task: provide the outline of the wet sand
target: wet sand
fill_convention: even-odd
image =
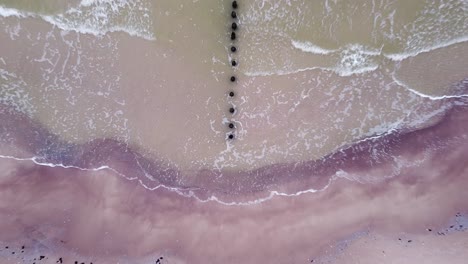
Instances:
[[[155,259],[162,256],[167,263],[208,263],[230,262],[258,263],[265,261],[276,263],[307,263],[313,259],[315,263],[328,263],[330,259],[335,263],[363,263],[367,262],[409,263],[414,260],[433,261],[437,260],[463,263],[466,244],[465,228],[457,227],[457,232],[447,232],[458,212],[466,212],[466,197],[464,189],[467,183],[466,158],[466,126],[466,109],[446,118],[446,122],[409,136],[404,140],[386,139],[369,146],[382,145],[395,156],[404,156],[398,163],[412,163],[416,164],[399,172],[397,177],[374,184],[353,183],[342,178],[334,180],[331,186],[322,192],[305,194],[295,197],[276,197],[260,204],[247,206],[227,206],[212,202],[203,203],[163,190],[151,191],[144,189],[136,181],[130,182],[110,171],[86,172],[75,169],[50,168],[2,158],[1,198],[2,202],[1,240],[11,248],[2,250],[3,263],[30,262],[42,255],[48,257],[42,263],[54,263],[60,256],[68,263],[75,260],[97,263],[154,263]],[[364,155],[361,162],[343,168],[350,175],[385,175],[392,172],[395,165],[387,160],[378,165],[365,164],[369,157]],[[24,254],[19,254],[21,245],[27,246]]]
[[[230,70],[226,63],[197,66],[199,62],[193,58],[182,56],[169,46],[156,46],[151,42],[116,33],[97,39],[88,35],[82,36],[72,32],[62,36],[58,29],[50,29],[50,25],[29,20],[22,23],[25,38],[21,45],[2,34],[2,42],[6,43],[2,57],[7,62],[4,66],[8,72],[19,71],[26,85],[25,89],[31,95],[29,102],[34,108],[33,117],[62,139],[74,143],[83,143],[99,138],[111,138],[125,142],[149,158],[180,169],[186,178],[202,169],[235,170],[255,169],[266,165],[296,162],[318,159],[350,143],[394,129],[420,128],[443,112],[442,102],[422,97],[401,85],[417,83],[434,75],[431,71],[424,72],[422,68],[427,62],[428,53],[423,53],[416,59],[401,64],[388,61],[378,70],[358,76],[341,77],[332,72],[316,70],[281,76],[250,77],[242,74],[242,63],[234,72],[238,80],[235,84],[229,83]],[[463,77],[466,60],[459,60],[447,65],[443,72],[452,72],[452,78],[436,83],[444,86],[435,91],[434,86],[411,87],[424,94],[458,94],[450,86]],[[440,57],[465,53],[468,45],[463,43],[456,46],[434,51]],[[229,130],[226,124],[232,120],[236,125],[236,141],[226,141]],[[33,62],[23,66],[10,62],[17,61],[17,57],[34,58]],[[400,76],[409,67],[416,80]],[[236,90],[236,96],[230,100],[227,94],[231,90]],[[233,105],[237,111],[232,115],[227,110]],[[52,55],[50,61],[39,58]],[[30,33],[40,37],[39,43]],[[91,73],[84,69],[95,69]]]
[[[2,222],[2,240],[11,247],[23,244],[35,251],[15,256],[4,254],[5,259],[17,260],[25,257],[31,259],[39,252],[54,261],[59,257],[97,263],[112,263],[118,260],[124,263],[139,263],[163,256],[168,263],[236,263],[240,262],[307,263],[312,259],[323,262],[330,258],[343,259],[346,254],[353,254],[353,259],[380,258],[380,252],[400,247],[402,242],[396,237],[417,242],[415,258],[422,254],[418,248],[438,254],[430,248],[446,248],[448,242],[455,252],[463,250],[466,236],[458,234],[466,229],[458,226],[457,232],[442,231],[457,217],[466,217],[467,154],[467,139],[466,132],[467,110],[465,106],[456,106],[436,125],[419,131],[402,134],[398,137],[388,136],[350,148],[355,155],[341,158],[341,168],[350,178],[354,175],[385,176],[395,172],[395,166],[402,165],[394,178],[382,179],[372,184],[361,184],[336,176],[330,186],[323,191],[290,197],[278,196],[259,204],[226,206],[215,202],[203,202],[183,197],[173,192],[160,189],[155,191],[145,189],[135,181],[128,181],[108,170],[87,171],[39,166],[29,161],[2,159],[3,175],[1,179]],[[362,239],[368,241],[376,236],[380,246],[386,247],[377,253],[370,252],[362,253]],[[377,148],[379,153],[385,151],[398,159],[372,159],[373,151],[362,151],[366,146],[370,149]],[[464,254],[448,256],[456,263],[461,263]],[[394,257],[400,258],[411,249],[405,248],[405,252],[396,250]],[[445,232],[440,239],[434,238],[434,232]],[[439,257],[443,258],[445,252],[441,249]],[[32,127],[23,127],[25,131],[31,131]],[[24,142],[26,138],[18,138],[18,142]],[[355,246],[350,239],[357,238]],[[343,247],[343,239],[349,246]],[[435,230],[428,234],[428,228]],[[427,240],[431,243],[420,245]],[[4,115],[1,120],[9,120]]]
[[[357,76],[341,77],[331,72],[315,70],[282,76],[264,76],[250,77],[237,72],[238,81],[234,84],[210,74],[209,67],[196,67],[196,62],[185,58],[167,47],[155,47],[152,42],[116,33],[97,38],[72,32],[65,35],[43,23],[36,24],[32,19],[22,23],[24,35],[35,34],[39,36],[39,49],[30,48],[27,38],[21,45],[7,35],[2,35],[6,45],[2,57],[6,62],[14,61],[22,49],[29,52],[24,58],[43,56],[42,45],[47,53],[56,54],[51,61],[37,59],[27,65],[3,63],[8,72],[20,71],[25,84],[38,82],[39,86],[23,87],[31,94],[30,103],[36,108],[29,115],[42,127],[37,131],[28,131],[45,139],[29,138],[29,150],[42,161],[86,168],[109,166],[128,178],[137,178],[150,188],[161,186],[195,189],[198,197],[205,199],[214,194],[224,196],[268,190],[293,192],[323,188],[339,167],[342,158],[349,158],[354,154],[340,151],[361,140],[390,133],[405,133],[426,127],[439,121],[454,103],[449,100],[435,100],[431,97],[432,85],[427,91],[410,89],[403,85],[434,75],[429,70],[426,77],[421,68],[432,54],[440,59],[467,52],[468,44],[462,43],[411,58],[401,64],[389,61],[378,70]],[[436,95],[457,96],[464,93],[464,88],[456,88],[456,80],[460,81],[467,65],[465,60],[455,60],[444,68],[453,75],[442,83],[446,89],[439,89]],[[17,127],[5,126],[5,142],[14,141]],[[234,121],[236,140],[226,140],[229,121]],[[411,68],[416,79],[405,79],[397,74]],[[231,103],[237,109],[233,116],[227,111]],[[217,68],[218,73],[228,72],[227,65]],[[236,96],[230,100],[226,92],[236,90]],[[122,160],[114,167],[108,162],[117,159]],[[92,67],[94,72],[81,71]],[[76,90],[69,84],[73,84],[81,88]],[[29,26],[35,33],[27,33]],[[391,155],[382,159],[392,159]]]

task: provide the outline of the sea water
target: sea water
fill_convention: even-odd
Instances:
[[[468,1],[457,0],[423,1],[384,0],[362,1],[308,1],[304,0],[250,1],[239,6],[237,40],[230,41],[229,3],[221,0],[191,1],[112,0],[50,1],[14,1],[0,0],[0,102],[9,114],[25,116],[40,127],[41,140],[24,144],[36,145],[25,158],[33,158],[43,164],[57,164],[93,169],[115,162],[114,151],[138,153],[119,161],[132,163],[140,173],[114,169],[130,179],[141,177],[148,187],[201,185],[207,188],[226,188],[228,175],[256,169],[275,164],[299,164],[306,161],[318,161],[355,143],[400,131],[420,129],[434,123],[452,106],[442,99],[465,97],[454,85],[466,77],[467,60],[462,58],[468,49]],[[108,151],[93,150],[100,162],[83,162],[79,154],[96,145]],[[259,176],[258,180],[243,183],[238,186],[276,184],[283,179],[266,179]],[[12,128],[5,126],[2,141],[8,143],[16,142]],[[232,131],[226,127],[231,121],[236,125],[234,141],[226,139]],[[118,150],[106,149],[103,144],[111,140]],[[237,93],[233,99],[226,95],[231,89]],[[235,83],[228,82],[231,75],[238,77]],[[236,53],[229,52],[232,44],[238,48]],[[233,116],[227,111],[230,107],[237,109]],[[229,66],[232,59],[239,63],[236,67]],[[15,156],[6,151],[3,156]],[[437,67],[432,66],[436,57]]]

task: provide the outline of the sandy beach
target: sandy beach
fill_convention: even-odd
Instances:
[[[468,182],[468,96],[466,15],[467,5],[463,1],[417,2],[377,0],[373,1],[307,3],[303,0],[235,2],[210,1],[158,1],[139,0],[73,1],[66,4],[53,0],[38,4],[0,0],[0,217],[0,263],[181,263],[467,263],[468,193],[464,190]]]
[[[161,190],[154,191],[146,190],[135,181],[128,181],[107,170],[89,172],[76,169],[51,168],[35,165],[29,161],[2,160],[3,175],[1,179],[2,222],[1,226],[3,242],[2,263],[15,263],[20,260],[29,261],[43,253],[51,264],[61,257],[68,263],[74,261],[100,263],[152,263],[161,256],[169,263],[257,263],[261,262],[282,263],[354,263],[410,263],[417,260],[430,262],[442,259],[451,263],[462,263],[466,258],[466,197],[464,189],[468,181],[466,167],[466,139],[458,139],[438,150],[421,152],[416,148],[408,159],[419,157],[417,165],[403,170],[398,177],[373,184],[361,184],[338,177],[326,190],[289,197],[277,196],[262,203],[247,205],[223,205],[216,202],[203,202],[182,197],[174,192]],[[428,130],[431,136],[442,138],[450,124]],[[458,124],[466,120],[466,115],[461,111],[450,119]],[[365,166],[355,169],[354,173],[373,171]],[[422,140],[422,133],[411,137],[410,141]],[[384,165],[373,172],[386,170]],[[22,244],[27,248],[19,254]]]

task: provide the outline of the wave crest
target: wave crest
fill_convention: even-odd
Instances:
[[[82,0],[77,7],[72,7],[62,13],[51,15],[47,15],[30,12],[2,6],[0,6],[0,17],[7,17],[28,18],[26,17],[39,18],[65,31],[73,31],[84,34],[92,34],[98,36],[104,35],[111,32],[124,32],[130,35],[154,41],[155,37],[150,12],[151,9],[143,1],[137,0]]]

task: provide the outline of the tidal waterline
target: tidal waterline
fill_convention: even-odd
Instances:
[[[439,8],[432,3],[387,5],[385,1],[371,6],[359,2],[354,6],[325,2],[320,6],[292,0],[288,5],[254,2],[242,4],[236,10],[236,19],[228,18],[232,7],[221,1],[182,3],[171,1],[139,1],[83,1],[75,3],[74,10],[50,16],[10,15],[3,19],[5,33],[2,37],[4,71],[16,77],[10,84],[6,79],[3,91],[6,104],[25,111],[64,142],[83,144],[104,138],[116,140],[162,167],[174,171],[172,185],[195,186],[201,177],[205,189],[224,185],[222,175],[258,169],[273,164],[290,164],[318,160],[367,137],[377,137],[394,131],[418,129],[436,122],[450,106],[441,101],[431,100],[430,96],[458,93],[449,86],[463,78],[464,60],[446,62],[443,78],[437,78],[439,87],[418,84],[435,74],[424,69],[427,60],[409,57],[401,62],[390,56],[395,50],[386,48],[399,42],[399,53],[422,51],[418,58],[432,57],[427,48],[464,37],[458,10],[466,5],[455,0],[443,5],[447,13],[433,14],[428,17],[419,15]],[[453,29],[443,32],[451,36],[434,40],[428,32],[419,29],[421,45],[409,40],[411,30],[420,24],[430,27],[434,22],[448,17],[453,19]],[[366,24],[361,12],[351,12],[361,5],[376,14],[373,28],[363,32],[341,25],[350,21],[357,25]],[[440,61],[466,51],[466,44],[460,43],[455,50],[451,47],[437,49]],[[145,179],[153,187],[165,182],[158,177],[158,170],[142,167]],[[229,51],[229,38],[233,20],[242,25],[236,32],[241,38],[235,39],[236,52]],[[233,75],[230,81],[235,83],[236,97],[225,94],[235,87],[225,79],[231,74],[233,56],[243,63],[235,67],[237,79]],[[407,17],[378,31],[386,17],[405,16],[407,10]],[[69,29],[82,17],[75,14],[84,14],[84,25],[92,28]],[[317,21],[335,26],[344,32],[332,30],[324,31]],[[225,139],[234,139],[228,126],[232,120],[236,125],[235,143]],[[213,171],[212,176],[199,176],[204,170]],[[22,60],[32,61],[27,66],[17,67]],[[336,44],[318,43],[315,39],[327,40]],[[265,64],[274,70],[261,73]],[[331,13],[336,14],[333,21],[326,21]],[[319,66],[324,61],[335,68]],[[455,77],[446,81],[446,71]],[[7,6],[11,10],[22,14],[22,10]],[[396,33],[395,37],[385,34],[386,30]],[[310,65],[303,69],[297,67],[304,63]],[[21,96],[13,96],[18,90],[22,91]],[[261,74],[252,73],[254,66]],[[260,179],[257,184],[264,185]]]
[[[24,31],[29,31],[28,24],[34,24],[36,33],[50,38],[24,40],[25,45],[38,47],[34,54],[38,76],[26,81],[26,91],[32,93],[31,106],[38,108],[37,118],[59,136],[73,142],[86,142],[94,138],[109,137],[119,139],[168,163],[186,170],[234,168],[239,169],[253,168],[278,162],[294,162],[319,158],[357,140],[403,127],[416,120],[404,120],[411,108],[431,108],[431,104],[395,82],[400,62],[385,58],[395,53],[416,52],[443,42],[465,37],[461,11],[467,6],[461,1],[450,1],[437,7],[433,2],[414,4],[375,2],[371,4],[332,3],[327,1],[321,4],[298,1],[271,3],[252,2],[241,5],[237,11],[242,28],[238,32],[243,37],[236,41],[242,52],[235,53],[243,63],[235,67],[240,79],[238,97],[232,100],[233,108],[242,107],[236,115],[240,130],[236,145],[226,145],[224,141],[229,113],[224,111],[226,86],[225,77],[229,70],[228,47],[230,6],[223,2],[213,1],[182,3],[175,1],[119,1],[115,2],[81,1],[73,6],[86,14],[106,15],[112,19],[94,21],[105,25],[97,29],[117,32],[96,37],[90,34],[82,35],[52,27],[40,17],[21,18],[7,17],[4,23],[23,24]],[[450,29],[437,39],[425,30],[417,30],[419,44],[409,38],[415,36],[409,31],[432,26],[436,21],[453,18]],[[15,61],[25,48],[16,45],[18,39],[10,40],[4,35],[13,48],[8,51],[10,61]],[[361,12],[375,12],[376,21],[371,28],[359,27],[357,32],[351,25],[369,25]],[[76,54],[76,61],[82,68],[78,70],[67,59],[59,54]],[[47,55],[56,58],[63,71],[54,71],[56,62],[48,63]],[[319,21],[339,28],[326,31]],[[378,93],[383,102],[367,103],[369,98],[377,98]],[[454,65],[448,71],[461,72],[461,65]],[[445,12],[424,16],[441,7]],[[422,80],[424,72],[418,71],[413,74]],[[130,19],[137,14],[147,18],[139,20]],[[91,75],[95,67],[100,67],[95,78]],[[67,21],[67,10],[59,21]],[[51,71],[55,78],[43,77]],[[137,37],[153,36],[152,41]],[[364,120],[362,124],[355,124],[354,119]],[[365,6],[359,13],[352,11]],[[336,15],[328,22],[330,14]],[[70,21],[77,22],[71,14]],[[273,76],[264,78],[257,74]],[[79,54],[88,54],[82,59]],[[167,119],[168,114],[176,119]],[[25,77],[31,74],[17,74]],[[184,132],[188,126],[191,132]]]

